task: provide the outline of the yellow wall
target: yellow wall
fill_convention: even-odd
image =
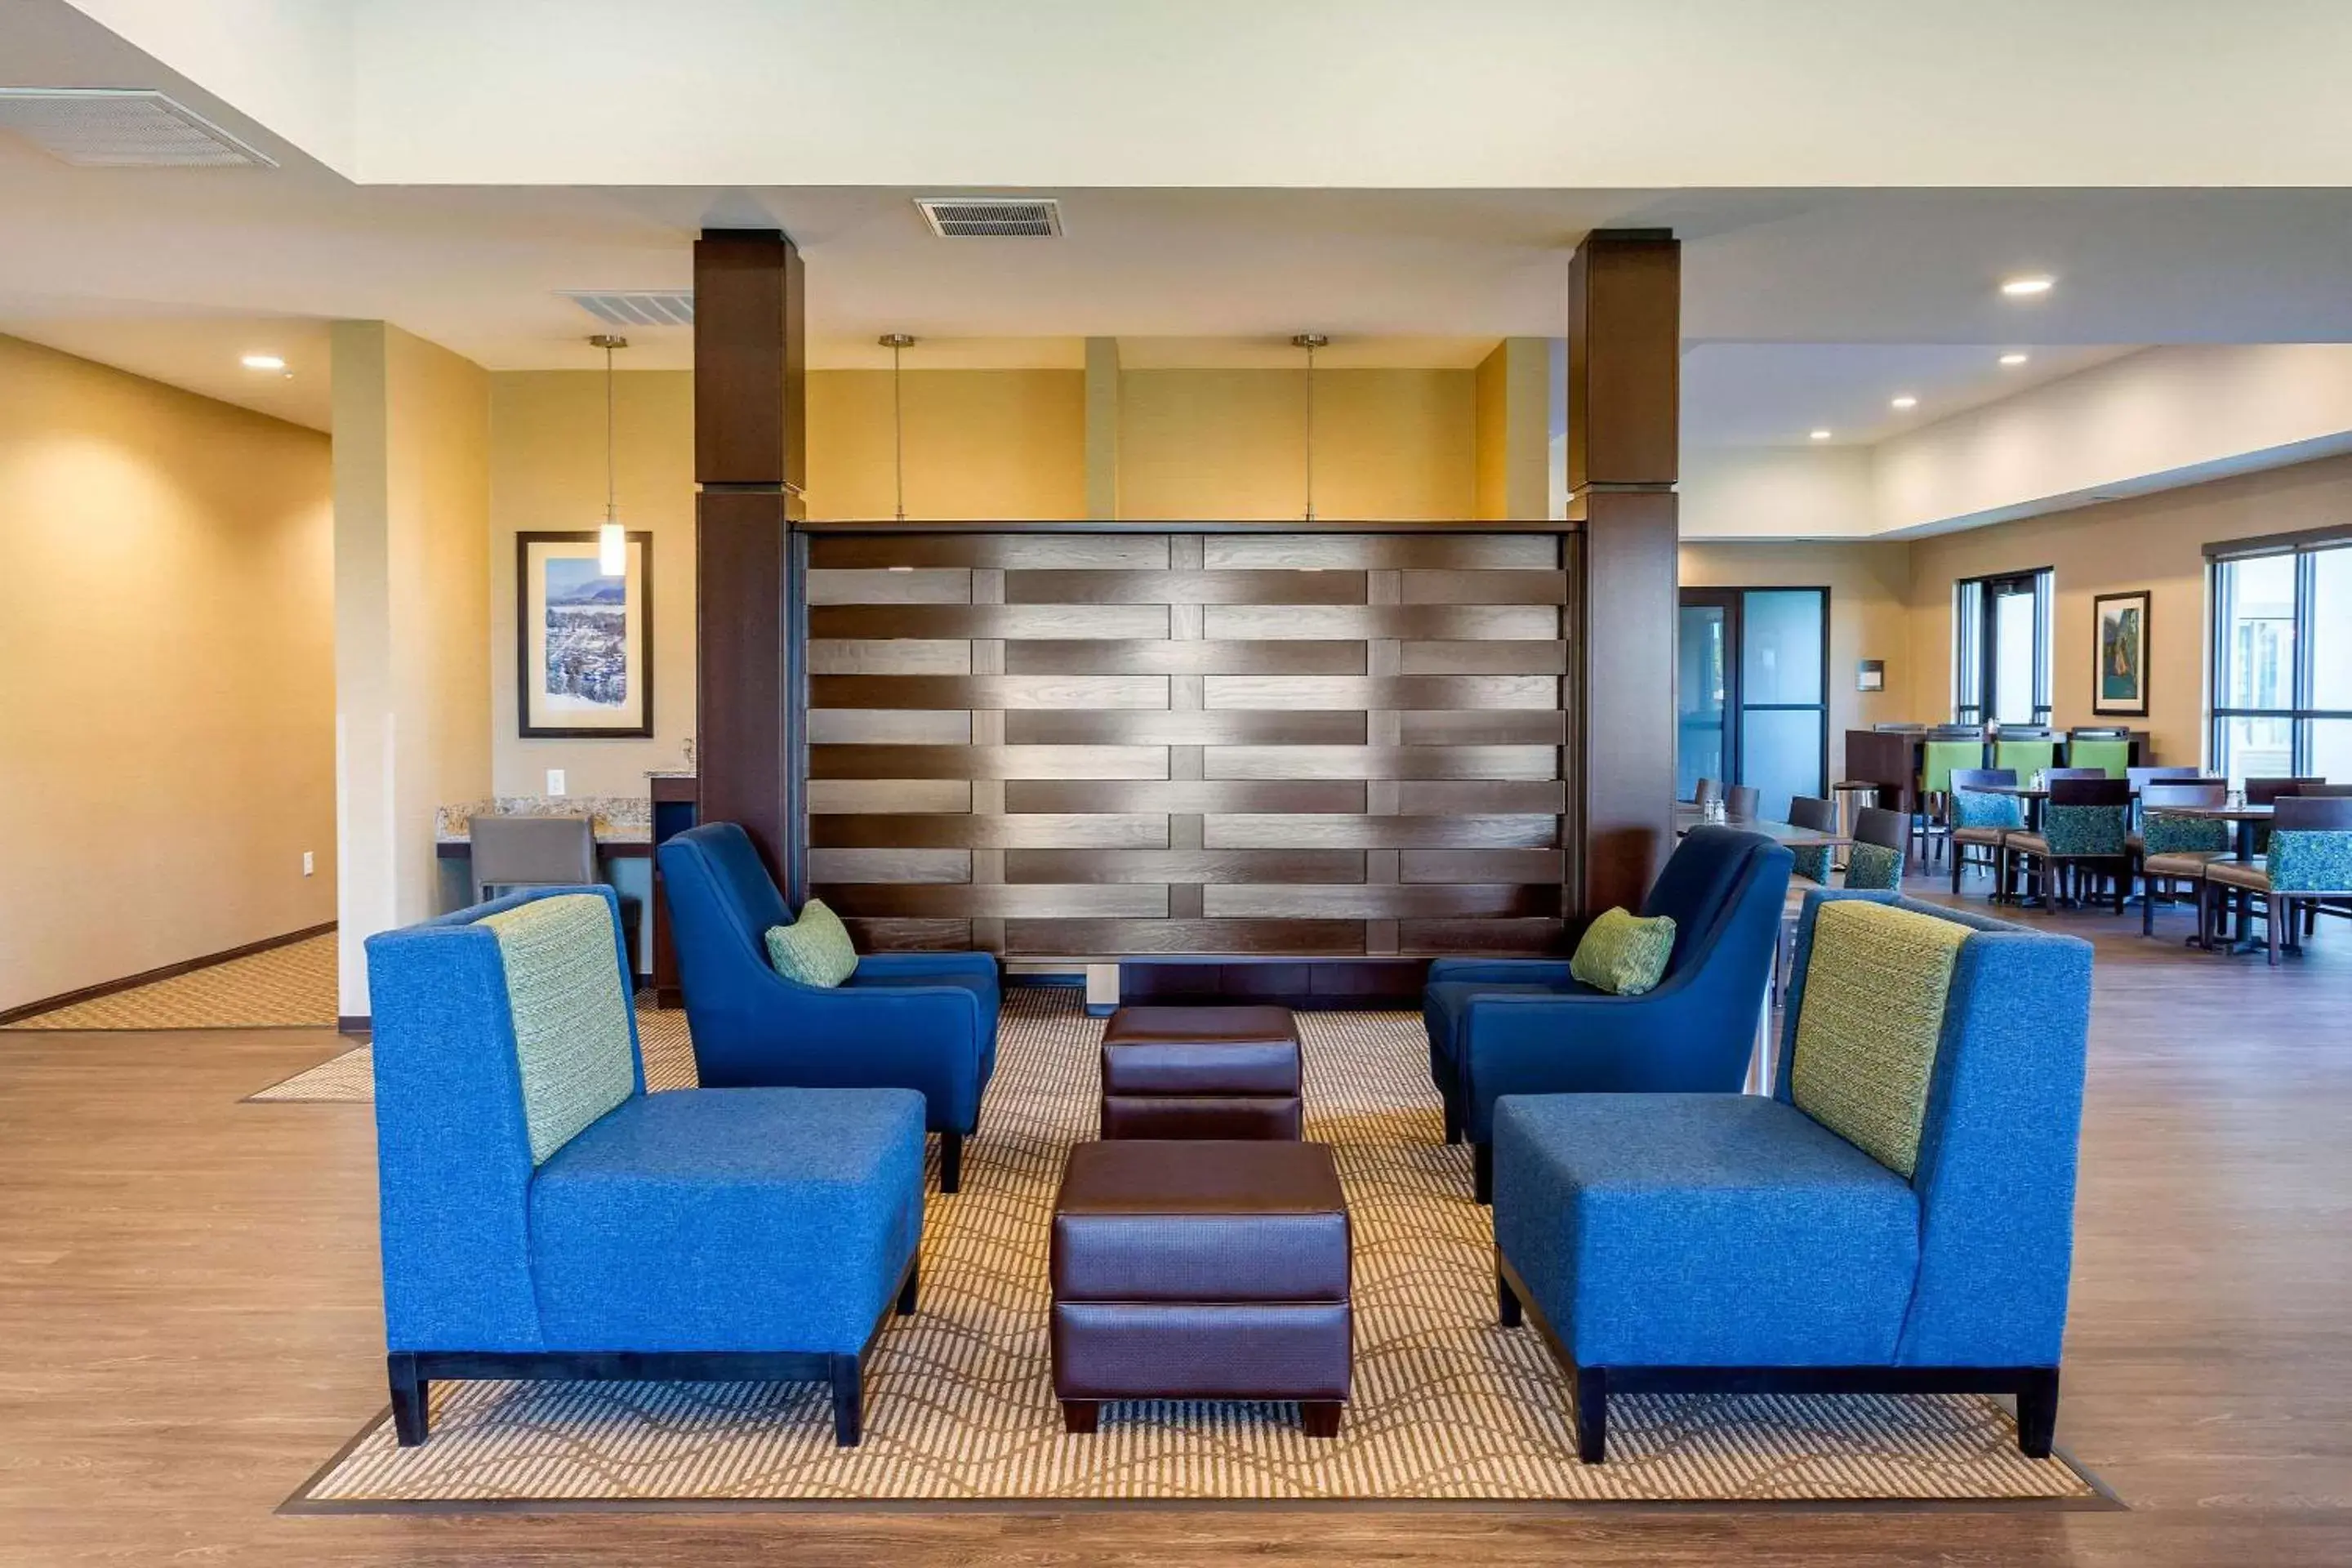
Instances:
[[[958,520],[1063,520],[1087,516],[1085,373],[1076,370],[908,371],[903,374],[905,509],[910,518]],[[888,372],[820,371],[807,376],[808,515],[814,519],[888,519],[896,510],[892,376]]]
[[[525,740],[518,735],[516,534],[522,531],[587,531],[601,522],[605,506],[604,388],[601,372],[498,372],[489,376],[488,663],[492,794],[543,794],[548,768],[562,768],[572,795],[642,795],[647,770],[677,767],[695,724],[695,512],[691,372],[623,372],[614,377],[615,471],[620,514],[626,528],[652,533],[653,739]]]
[[[1125,520],[1276,520],[1299,517],[1305,506],[1305,373],[1240,370],[1131,370],[1121,373],[1118,511]],[[1314,505],[1318,518],[1457,521],[1473,517],[1476,500],[1476,372],[1468,370],[1341,370],[1318,373]]]
[[[1696,587],[1827,587],[1830,591],[1830,782],[1843,776],[1844,731],[1915,716],[1908,710],[1906,666],[1913,660],[1907,618],[1912,547],[1900,542],[1845,545],[1793,543],[1685,544],[1678,552],[1682,584]],[[1857,664],[1865,658],[1886,660],[1888,689],[1885,693],[1863,694],[1856,688]]]
[[[336,912],[330,447],[322,435],[11,339],[0,338],[0,821],[9,825],[0,865],[0,1009],[328,921]],[[303,851],[315,853],[316,875],[300,875]]]
[[[469,361],[379,321],[333,323],[335,655],[341,851],[341,1012],[368,1012],[362,936],[437,913],[439,880],[434,830],[438,805],[481,797],[490,785],[489,552],[489,375]]]
[[[2203,762],[2207,616],[2202,546],[2209,542],[2338,524],[2352,514],[2352,458],[2336,458],[2020,521],[1920,540],[1912,544],[1910,701],[1914,718],[1949,716],[1952,584],[1959,579],[2047,566],[2054,569],[2053,721],[2060,726],[2100,721],[2091,711],[2094,596],[2100,593],[2150,588],[2149,719],[2124,721],[2150,731],[2158,761],[2182,766]]]

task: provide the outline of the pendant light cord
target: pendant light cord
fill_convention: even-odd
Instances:
[[[903,433],[903,405],[900,358],[902,345],[894,341],[891,345],[893,359],[894,448],[894,464],[896,492],[896,521],[904,521],[907,516],[904,501]]]
[[[1306,501],[1304,521],[1311,522],[1315,520],[1314,495],[1316,421],[1315,343],[1310,342],[1305,345],[1307,359],[1306,387]]]
[[[614,345],[608,341],[604,345],[607,415],[607,523],[617,522],[617,508],[614,363],[613,360]]]

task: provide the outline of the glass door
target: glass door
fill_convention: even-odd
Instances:
[[[1737,595],[1685,589],[1679,614],[1677,690],[1677,799],[1693,799],[1698,779],[1708,778],[1723,784],[1735,778],[1728,725],[1734,698],[1729,686],[1735,675],[1727,654],[1731,645],[1731,624],[1737,614]]]
[[[1827,759],[1827,589],[1685,589],[1681,595],[1677,676],[1677,796],[1691,799],[1700,777],[1759,788],[1759,812],[1766,818],[1785,821],[1792,795],[1825,795]]]
[[[2047,725],[2052,712],[2049,686],[2051,594],[2048,573],[2035,572],[1979,580],[1976,584],[1981,616],[1972,651],[1979,661],[1978,690],[1992,721],[2000,725]],[[1955,711],[1958,721],[1973,721],[1977,714]]]

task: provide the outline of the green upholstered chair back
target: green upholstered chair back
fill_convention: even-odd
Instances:
[[[2287,796],[2277,799],[2267,856],[2270,888],[2276,892],[2352,894],[2352,798]]]
[[[2131,748],[2129,740],[2081,738],[2070,740],[2068,749],[2070,765],[2086,768],[2100,768],[2107,778],[2126,778]]]
[[[563,894],[483,915],[478,923],[495,934],[500,950],[520,1081],[523,1114],[533,1165],[541,1164],[571,1139],[629,1099],[637,1081],[629,1000],[614,960],[612,911],[608,900],[592,894]]]
[[[1928,794],[1943,794],[1948,791],[1953,770],[1980,767],[1983,762],[1983,746],[1981,741],[1930,741],[1924,743],[1920,787]]]
[[[2023,781],[2055,765],[2056,743],[2054,740],[1997,740],[1994,746],[1994,766],[2011,770]]]
[[[1954,965],[1969,930],[1959,924],[1880,903],[1843,900],[1817,907],[1805,975],[1805,991],[1790,1059],[1790,1097],[1796,1107],[1906,1179],[1913,1176]]]
[[[2061,778],[2050,782],[2050,798],[2044,812],[2042,836],[2053,858],[2120,858],[2127,853],[2131,792],[2126,780]]]

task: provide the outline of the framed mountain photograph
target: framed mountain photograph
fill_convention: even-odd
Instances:
[[[2092,711],[2098,716],[2144,717],[2147,715],[2147,665],[2150,594],[2146,590],[2095,596],[2095,668]]]
[[[649,531],[627,534],[626,569],[615,577],[601,573],[595,532],[522,532],[517,536],[519,731],[524,738],[650,737],[654,733],[651,695],[652,653]]]

